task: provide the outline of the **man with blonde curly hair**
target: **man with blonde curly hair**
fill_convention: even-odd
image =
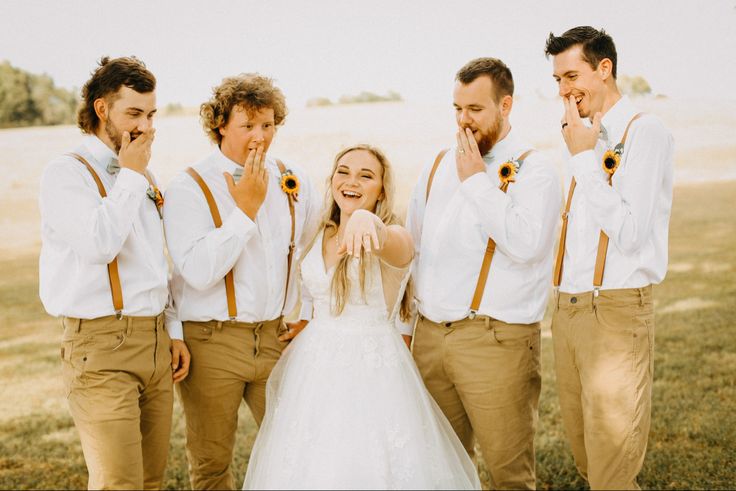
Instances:
[[[304,245],[315,232],[318,213],[314,193],[305,173],[297,168],[287,169],[280,160],[270,157],[268,152],[278,127],[284,122],[287,112],[284,96],[269,78],[256,74],[243,74],[226,78],[213,91],[212,98],[201,105],[201,117],[205,131],[217,148],[173,180],[166,193],[164,227],[174,268],[172,290],[192,358],[190,377],[179,389],[187,423],[187,448],[191,484],[194,489],[234,489],[231,465],[240,401],[244,400],[259,425],[265,413],[266,381],[288,340],[305,326],[306,321],[285,325],[282,317],[296,306],[297,294],[294,281],[295,247]],[[311,319],[311,303],[304,300],[301,318]]]

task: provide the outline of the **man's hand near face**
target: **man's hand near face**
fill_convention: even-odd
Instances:
[[[144,174],[151,157],[151,147],[154,140],[155,132],[155,128],[151,127],[142,132],[135,140],[131,141],[131,136],[129,132],[123,132],[120,150],[118,154],[119,163],[121,168],[127,168],[141,174]]]
[[[589,128],[585,126],[579,114],[574,96],[563,97],[563,102],[565,109],[565,113],[562,122],[562,133],[569,151],[573,156],[581,152],[594,149],[599,136],[601,124],[601,113],[598,112],[594,115],[592,127]]]
[[[243,174],[238,183],[235,183],[233,176],[228,173],[224,173],[229,191],[239,209],[245,213],[251,220],[255,221],[257,213],[265,199],[267,191],[269,171],[265,168],[265,156],[262,145],[255,150],[251,150],[244,165]]]
[[[459,129],[456,135],[457,140],[456,163],[458,178],[462,182],[473,175],[477,173],[486,171],[486,166],[481,154],[473,133],[468,127],[464,129]]]

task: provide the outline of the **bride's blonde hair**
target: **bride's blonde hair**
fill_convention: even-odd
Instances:
[[[331,184],[340,159],[350,152],[362,150],[368,152],[375,157],[381,166],[383,187],[380,197],[372,211],[385,225],[401,224],[401,220],[393,213],[394,189],[394,179],[391,165],[382,151],[375,147],[365,144],[357,144],[341,150],[335,157],[332,170],[327,180],[325,201],[326,205],[324,214],[318,232],[318,236],[325,230],[330,230],[332,236],[336,236],[340,221],[340,209],[332,195],[332,188]],[[345,254],[337,263],[332,279],[331,290],[333,301],[332,307],[334,316],[342,313],[350,293],[351,285],[348,276],[348,263],[352,256]],[[399,315],[402,320],[407,321],[411,313],[411,281],[409,281],[402,299]],[[365,287],[366,263],[363,250],[361,250],[359,270],[359,287],[364,295]],[[312,240],[312,244],[308,249],[314,244],[315,240]]]

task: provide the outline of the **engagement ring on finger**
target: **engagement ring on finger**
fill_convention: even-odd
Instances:
[[[459,152],[460,154],[464,154],[466,152],[462,149],[460,149]]]

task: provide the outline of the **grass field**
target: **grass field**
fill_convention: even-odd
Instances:
[[[639,483],[645,488],[733,488],[736,484],[736,340],[732,330],[736,321],[736,181],[677,187],[675,195],[670,242],[670,269],[666,281],[655,289],[656,325],[655,375],[652,428],[649,441],[649,449]],[[37,252],[0,259],[0,408],[0,489],[86,488],[86,471],[77,435],[61,392],[59,345],[61,330],[58,321],[45,315],[37,295]],[[554,378],[551,340],[543,337],[543,387],[537,443],[538,488],[585,488],[585,484],[576,473],[561,425]],[[181,407],[177,404],[165,487],[188,488]],[[256,428],[246,410],[242,410],[234,467],[237,484],[242,481]]]

